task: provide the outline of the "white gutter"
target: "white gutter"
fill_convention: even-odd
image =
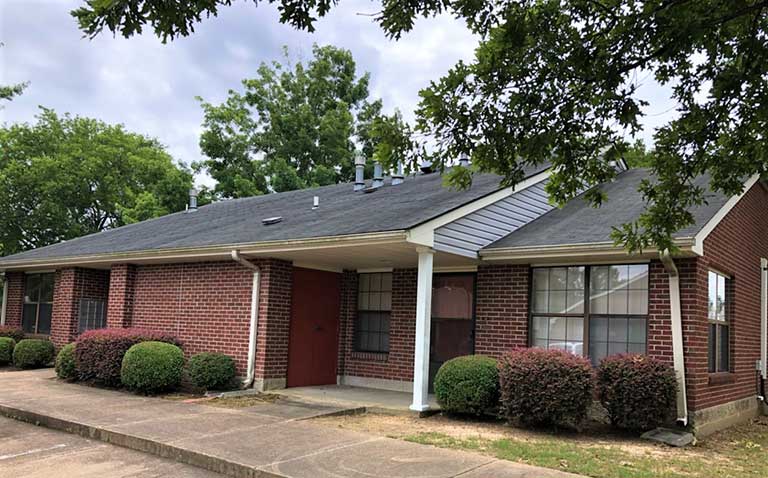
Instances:
[[[6,276],[5,272],[1,272],[0,275],[2,279],[3,290],[2,295],[2,305],[0,309],[0,326],[5,325],[6,321],[6,312],[8,292],[8,280]]]
[[[673,358],[673,363],[678,385],[677,394],[677,421],[684,426],[688,425],[688,418],[686,384],[683,341],[679,277],[678,270],[668,250],[659,253],[660,259],[666,270],[669,276],[670,310],[672,334]]]
[[[249,261],[243,258],[238,250],[231,250],[231,258],[237,262],[253,271],[253,277],[251,303],[251,309],[249,335],[247,375],[243,382],[244,389],[252,386],[255,378],[255,360],[258,319],[260,283],[260,268]]]

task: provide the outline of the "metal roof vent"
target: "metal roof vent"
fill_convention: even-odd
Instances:
[[[394,185],[398,185],[403,183],[404,179],[403,168],[403,164],[399,161],[398,160],[396,173],[392,175],[392,179],[391,184]]]
[[[187,212],[193,212],[197,210],[198,208],[197,203],[198,191],[194,188],[193,188],[188,191],[189,197],[189,202],[187,206]]]
[[[372,184],[372,187],[377,188],[382,187],[384,184],[383,172],[383,168],[381,164],[377,160],[374,164],[374,176]]]
[[[314,196],[313,199],[313,204],[312,209],[315,210],[319,208],[319,196]]]
[[[374,186],[372,186],[362,189],[362,192],[367,194],[375,192],[377,189],[378,191],[378,187]]]
[[[358,152],[355,157],[355,176],[354,191],[362,190],[365,186],[364,174],[365,162],[365,158],[362,153]]]
[[[459,157],[459,165],[462,167],[468,168],[470,166],[470,162],[469,157],[466,153],[462,153]]]
[[[420,171],[425,175],[430,174],[434,172],[432,165],[432,163],[423,163],[420,167]]]
[[[282,221],[284,219],[280,216],[274,216],[276,217],[271,217],[262,219],[262,224],[266,226],[276,224]]]

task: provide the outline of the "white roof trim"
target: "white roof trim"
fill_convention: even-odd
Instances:
[[[551,167],[549,169],[530,177],[512,187],[505,188],[485,196],[412,228],[407,231],[407,241],[421,246],[434,247],[434,231],[440,227],[457,220],[480,209],[486,207],[515,193],[526,189],[542,181],[551,175]]]
[[[759,179],[759,175],[754,175],[746,181],[742,193],[736,196],[731,197],[725,204],[705,225],[694,237],[694,242],[692,249],[697,255],[704,256],[704,241],[709,235],[719,224],[736,205],[756,183]]]

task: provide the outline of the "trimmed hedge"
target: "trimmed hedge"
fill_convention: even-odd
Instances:
[[[64,380],[73,380],[77,378],[77,373],[74,353],[75,345],[73,342],[62,347],[55,359],[55,370],[58,377]]]
[[[477,355],[472,355],[454,358],[444,363],[437,372],[434,383],[435,394],[438,402],[443,410],[449,413],[468,414],[480,415],[498,406],[499,392],[499,376],[496,360],[487,356]]]
[[[38,339],[23,339],[14,347],[13,354],[13,362],[16,367],[21,368],[37,368],[44,367],[50,364],[54,357],[55,352],[53,343],[48,340]]]
[[[591,364],[586,358],[559,350],[547,350],[536,348],[520,348],[506,354],[499,360],[499,367],[502,413],[508,419],[531,425],[562,425],[577,426],[586,417],[588,408],[593,399],[594,373]]]
[[[619,428],[635,431],[646,431],[666,423],[675,409],[677,385],[675,373],[671,366],[656,359],[643,355],[622,354],[607,357],[601,361],[597,372],[598,394],[601,402],[608,412],[611,423]]]
[[[133,345],[126,353],[122,362],[121,373],[121,379],[123,384],[130,389],[146,393],[154,393],[174,389],[181,383],[184,366],[184,359],[182,350],[178,347],[168,343],[150,341]]]
[[[234,380],[236,371],[234,361],[230,356],[220,353],[200,353],[191,357],[188,364],[187,369],[188,374],[191,381],[196,387],[206,390],[219,390],[229,388]]]
[[[13,339],[17,343],[24,339],[24,333],[22,329],[16,327],[6,326],[0,326],[0,337],[9,337]]]
[[[10,363],[13,359],[13,352],[16,342],[12,337],[0,337],[0,365],[5,365]]]
[[[121,368],[124,355],[133,345],[143,342],[152,341],[162,342],[180,346],[180,342],[175,336],[162,332],[144,329],[132,328],[124,329],[99,329],[86,332],[78,338],[75,348],[75,360],[79,380],[92,381],[108,386],[119,386],[121,382]]]

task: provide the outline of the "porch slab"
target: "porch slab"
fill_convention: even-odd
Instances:
[[[300,406],[278,400],[270,408],[284,406],[293,410],[285,413],[261,413],[247,409],[221,409],[205,405],[176,402],[132,395],[124,392],[105,390],[54,380],[52,370],[5,373],[0,378],[0,389],[12,393],[0,397],[0,414],[13,418],[150,454],[232,477],[273,477],[278,478],[319,477],[360,478],[374,476],[389,476],[397,478],[474,476],[479,477],[524,477],[533,476],[565,478],[570,475],[542,469],[538,474],[526,474],[529,467],[509,462],[501,462],[489,457],[383,438],[363,433],[323,426],[317,423],[289,417],[299,412],[315,414],[330,407]],[[372,391],[354,391],[366,397]],[[381,398],[369,402],[381,403]]]
[[[327,385],[321,386],[299,387],[273,391],[272,392],[298,401],[334,406],[364,408],[370,411],[379,411],[405,413],[416,413],[408,409],[412,402],[412,393],[344,385]],[[440,408],[433,394],[429,396],[430,411],[439,411]]]

